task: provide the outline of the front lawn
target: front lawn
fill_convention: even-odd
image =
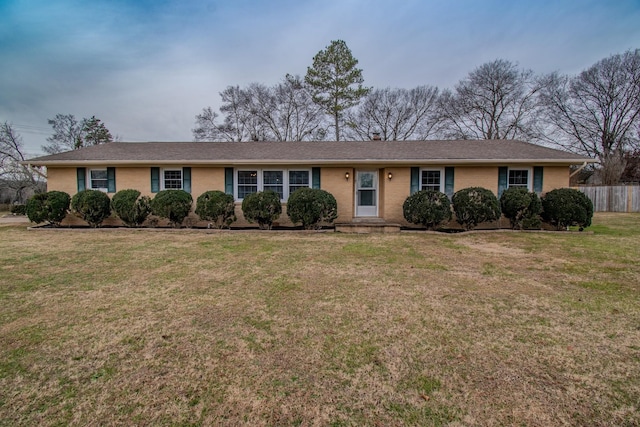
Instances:
[[[597,214],[589,233],[515,233],[502,231],[455,234],[404,233],[385,235],[353,235],[336,233],[163,231],[129,230],[28,230],[23,226],[0,226],[0,425],[332,425],[456,425],[460,426],[515,425],[640,425],[640,214]]]

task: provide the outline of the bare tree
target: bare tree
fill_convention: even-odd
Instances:
[[[204,108],[201,114],[196,115],[196,127],[192,129],[192,132],[194,137],[194,141],[200,142],[205,141],[219,141],[220,139],[219,124],[216,123],[216,119],[220,116],[215,112],[209,107]]]
[[[52,154],[75,149],[78,142],[81,138],[83,124],[79,123],[72,114],[57,114],[54,119],[49,119],[48,124],[52,126],[54,133],[49,137],[47,137],[48,144],[41,147],[47,153]]]
[[[544,77],[544,89],[541,93],[541,100],[545,107],[546,117],[552,131],[549,140],[571,151],[597,158],[600,163],[600,176],[604,185],[617,183],[624,168],[624,153],[638,148],[639,137],[635,134],[640,118],[640,50],[613,55],[598,62],[575,77],[562,76],[556,73]]]
[[[482,65],[474,70],[464,79],[457,84],[454,91],[447,90],[443,91],[440,101],[441,118],[443,122],[442,132],[445,137],[459,139],[524,139],[531,140],[538,137],[537,120],[538,110],[536,97],[540,88],[531,70],[519,70],[517,65],[509,61],[499,59]]]
[[[438,89],[430,86],[420,86],[409,90],[405,89],[373,89],[356,109],[348,115],[348,129],[347,134],[349,138],[364,140],[370,139],[374,133],[379,134],[381,140],[422,140],[427,139],[433,134],[438,122],[437,111]]]
[[[195,141],[223,141],[236,142],[252,140],[260,140],[263,135],[258,124],[255,115],[251,112],[250,97],[247,91],[237,86],[228,86],[224,91],[220,93],[222,104],[220,110],[224,118],[222,123],[218,124],[216,122],[218,115],[209,107],[204,108],[202,114],[196,115],[196,128],[192,129]]]
[[[310,92],[300,77],[287,74],[284,81],[270,88],[257,84],[250,85],[248,90],[253,112],[269,130],[269,134],[277,141],[299,141],[313,139],[322,139],[325,134],[322,110],[313,102]]]
[[[41,147],[46,153],[53,154],[65,151],[78,149],[86,146],[99,144],[113,142],[113,138],[110,132],[101,121],[94,116],[88,119],[82,119],[79,123],[73,114],[57,114],[54,119],[49,119],[47,123],[53,127],[53,134],[47,138],[49,144]]]
[[[220,110],[224,118],[223,123],[217,123],[218,114],[209,107],[203,109],[202,113],[196,116],[196,126],[192,131],[195,141],[227,141],[268,140],[283,141],[316,139],[324,137],[324,128],[323,115],[319,107],[313,103],[310,93],[300,78],[287,75],[284,81],[272,87],[257,83],[251,83],[245,88],[230,86],[220,94],[223,104]]]
[[[251,101],[251,95],[249,91],[238,86],[229,86],[220,94],[223,104],[219,109],[225,116],[224,122],[219,129],[224,139],[228,141],[262,141],[270,139],[267,135],[267,128],[257,116]]]
[[[36,192],[41,190],[43,186],[38,172],[20,163],[26,160],[24,153],[22,138],[7,121],[0,125],[0,182],[4,189],[10,191],[13,195],[12,199],[17,202],[24,203],[29,191]]]

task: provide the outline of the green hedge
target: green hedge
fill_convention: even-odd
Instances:
[[[159,217],[164,218],[169,220],[172,226],[176,227],[180,227],[184,220],[189,214],[193,201],[192,196],[187,192],[183,190],[164,190],[157,193],[155,197],[151,201],[151,209],[153,214]]]
[[[454,212],[456,216],[456,221],[463,226],[466,230],[470,230],[476,227],[479,223],[490,221],[495,221],[499,219],[501,215],[500,205],[496,196],[490,190],[480,187],[471,187],[460,190],[454,194],[452,201]]]
[[[251,223],[257,222],[260,229],[271,229],[274,221],[279,218],[282,211],[282,207],[278,193],[268,190],[262,192],[252,193],[244,198],[242,204],[242,209],[245,219]]]
[[[563,188],[550,191],[542,198],[542,216],[545,221],[553,225],[559,230],[565,229],[570,226],[579,226],[581,230],[591,225],[593,214],[593,205],[590,199],[581,191],[569,188]]]
[[[337,217],[337,203],[335,197],[330,193],[324,190],[308,188],[301,188],[291,194],[287,202],[287,214],[293,223],[301,223],[305,229],[319,229],[323,223],[332,223]]]
[[[503,215],[510,220],[511,225],[513,229],[535,229],[540,228],[541,223],[540,214],[542,210],[542,206],[539,196],[534,192],[529,192],[526,188],[520,187],[511,187],[504,191],[500,199],[500,204]]]
[[[71,209],[76,215],[86,221],[92,227],[99,227],[105,219],[111,215],[111,201],[106,193],[101,191],[88,189],[79,192],[74,195],[71,200]]]
[[[133,189],[125,189],[117,192],[113,197],[111,201],[111,207],[118,218],[120,218],[123,223],[129,227],[137,227],[143,224],[151,212],[150,199],[148,196],[141,196],[140,191]]]
[[[429,229],[433,229],[451,220],[452,215],[451,210],[451,203],[447,195],[438,191],[426,190],[422,190],[413,194],[406,199],[403,205],[403,214],[405,219],[412,224],[422,225]]]
[[[213,191],[208,191],[200,195],[197,199],[195,212],[201,220],[207,221],[211,221],[215,224],[217,228],[230,227],[231,224],[237,220],[235,213],[235,204],[233,196],[218,190]]]
[[[70,196],[66,193],[58,191],[50,191],[50,192],[36,194],[27,201],[26,208],[26,214],[30,221],[36,223],[46,222],[52,225],[59,226],[62,221],[66,216],[70,205]]]

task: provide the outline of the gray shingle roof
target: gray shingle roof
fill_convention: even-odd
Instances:
[[[516,163],[545,163],[568,164],[583,163],[592,159],[563,151],[515,140],[431,140],[420,141],[278,142],[159,142],[129,143],[119,142],[89,147],[67,152],[35,158],[25,162],[33,165],[54,166],[98,164],[209,164],[216,165],[265,164],[373,164],[400,165],[404,164],[489,163],[505,162]]]

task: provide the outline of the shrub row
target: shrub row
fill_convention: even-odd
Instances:
[[[522,188],[510,188],[504,191],[499,201],[490,190],[479,187],[469,187],[456,192],[450,201],[445,194],[435,191],[420,191],[408,197],[403,204],[403,215],[408,222],[434,229],[449,221],[454,212],[457,222],[469,231],[482,222],[498,220],[502,214],[510,220],[513,229],[539,228],[543,220],[559,229],[564,229],[570,226],[579,226],[581,230],[590,225],[593,214],[593,203],[580,191],[566,188],[549,191],[542,200],[534,193]],[[182,190],[163,190],[152,199],[142,195],[137,189],[120,190],[111,200],[105,193],[95,190],[85,190],[77,193],[71,198],[65,192],[53,191],[34,195],[26,204],[25,210],[30,221],[38,223],[43,222],[56,226],[61,223],[70,207],[74,213],[93,227],[97,227],[114,212],[126,226],[135,227],[142,225],[151,213],[168,220],[173,227],[180,227],[191,210],[193,200],[190,194]],[[332,223],[337,217],[337,204],[334,196],[324,190],[305,188],[296,191],[290,196],[287,205],[287,214],[293,223],[301,223],[305,229],[317,229],[324,223]],[[237,220],[233,196],[217,191],[207,191],[198,197],[195,212],[203,221],[209,221],[218,228],[227,227]],[[242,210],[247,221],[257,223],[261,229],[270,229],[282,212],[282,207],[278,194],[272,191],[252,193],[243,199]]]
[[[113,212],[126,226],[135,227],[142,225],[151,214],[168,220],[173,227],[180,227],[191,210],[193,200],[190,194],[182,190],[162,190],[152,199],[133,189],[118,191],[111,200],[104,192],[96,190],[85,190],[77,193],[72,198],[66,193],[55,191],[35,195],[28,201],[25,210],[30,221],[38,223],[44,222],[58,227],[71,207],[72,212],[93,227],[99,227]],[[317,229],[324,223],[331,223],[337,216],[337,204],[335,198],[325,190],[305,188],[297,190],[289,197],[287,213],[293,223],[301,223],[305,229]],[[195,213],[201,220],[208,221],[217,228],[228,227],[236,220],[234,197],[221,191],[208,191],[197,197]],[[265,191],[249,195],[243,199],[242,208],[245,218],[251,223],[256,222],[261,229],[270,229],[282,212],[282,206],[278,194],[272,191]]]
[[[404,218],[410,223],[424,226],[428,229],[435,229],[449,221],[454,213],[457,221],[466,230],[470,230],[483,222],[498,220],[502,214],[508,219],[513,229],[539,229],[543,220],[560,230],[572,226],[579,226],[580,230],[590,225],[593,214],[593,204],[584,193],[574,189],[565,188],[553,190],[540,199],[537,194],[524,188],[513,187],[503,191],[499,201],[490,190],[479,187],[471,187],[460,190],[454,194],[451,200],[443,193],[435,191],[419,191],[408,197],[403,204]]]

